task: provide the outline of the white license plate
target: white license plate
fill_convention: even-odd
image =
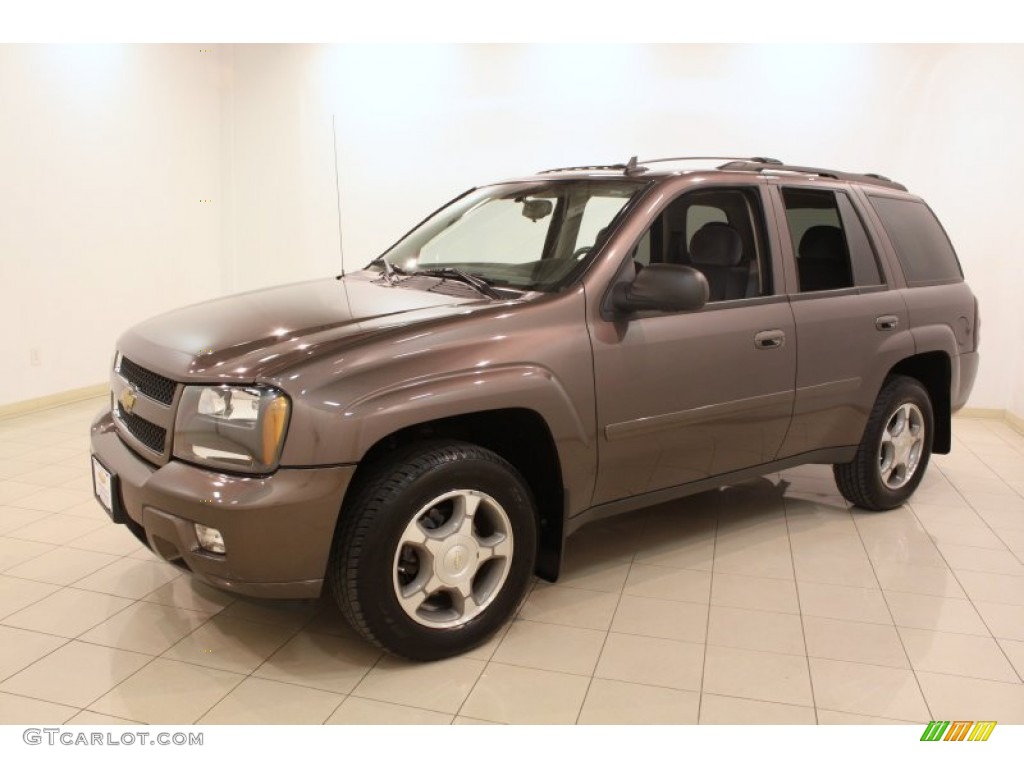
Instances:
[[[94,491],[97,498],[108,513],[113,517],[112,484],[112,474],[93,456],[92,461],[93,471]]]

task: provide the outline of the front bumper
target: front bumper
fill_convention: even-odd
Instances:
[[[129,519],[126,526],[156,554],[214,586],[251,596],[285,598],[317,597],[321,592],[342,500],[356,469],[355,465],[280,470],[268,476],[240,476],[204,469],[174,460],[158,468],[142,460],[122,442],[108,409],[97,416],[91,427],[91,451],[118,479],[120,504]],[[194,522],[221,530],[227,554],[221,556],[203,550],[196,539]]]

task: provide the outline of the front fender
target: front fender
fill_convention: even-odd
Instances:
[[[361,397],[346,408],[339,445],[341,451],[347,458],[339,461],[358,460],[378,441],[401,428],[416,424],[469,413],[510,408],[523,408],[537,412],[547,424],[557,444],[565,442],[585,446],[590,444],[581,418],[564,388],[550,370],[534,365],[512,365],[480,370],[471,370],[405,382]]]
[[[357,464],[376,443],[402,429],[446,418],[502,409],[526,409],[536,412],[548,426],[558,453],[564,483],[569,499],[585,505],[589,500],[596,463],[596,443],[563,384],[549,369],[537,365],[511,364],[407,380],[368,393],[339,408],[335,418],[322,416],[317,431],[315,464]]]

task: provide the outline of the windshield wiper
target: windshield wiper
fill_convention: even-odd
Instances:
[[[431,276],[446,279],[455,279],[470,285],[483,295],[493,299],[503,299],[504,297],[496,291],[486,279],[453,267],[444,267],[442,268],[435,268],[417,269],[414,274]]]

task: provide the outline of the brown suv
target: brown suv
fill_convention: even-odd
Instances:
[[[512,615],[533,575],[557,579],[566,536],[587,522],[805,463],[832,463],[841,494],[864,509],[885,510],[905,502],[920,482],[931,453],[950,451],[950,415],[965,403],[977,371],[978,307],[940,223],[922,200],[884,177],[789,166],[770,159],[673,158],[620,165],[560,169],[468,191],[426,219],[363,271],[210,301],[146,321],[121,336],[111,377],[111,403],[91,427],[96,494],[105,508],[156,553],[217,587],[265,597],[315,597],[327,584],[350,623],[369,640],[417,660],[445,657],[478,645]]]

